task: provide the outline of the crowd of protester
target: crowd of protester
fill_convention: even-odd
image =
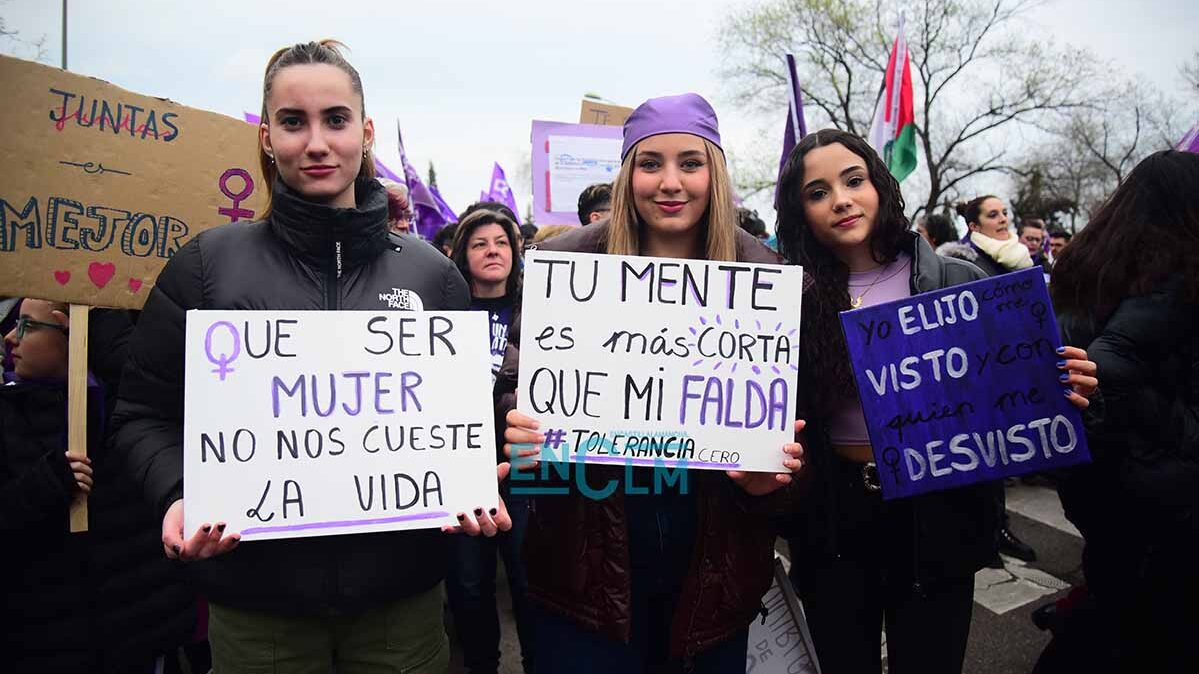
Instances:
[[[930,213],[910,224],[898,183],[864,139],[833,128],[810,133],[793,149],[781,170],[773,236],[755,211],[737,207],[715,110],[698,94],[653,98],[639,105],[624,125],[620,170],[613,183],[589,186],[578,198],[578,225],[535,227],[498,202],[477,202],[428,241],[416,237],[408,188],[373,175],[374,125],[364,109],[363,83],[334,41],[280,48],[265,67],[259,153],[270,201],[263,219],[204,230],[169,259],[142,312],[92,309],[88,329],[87,456],[66,451],[69,307],[33,297],[0,301],[0,326],[6,346],[0,401],[0,520],[6,537],[3,671],[43,673],[260,672],[446,672],[450,657],[448,622],[468,672],[494,674],[501,666],[496,566],[503,560],[524,672],[744,672],[749,627],[772,580],[776,537],[791,545],[791,581],[802,599],[817,657],[827,674],[879,672],[883,627],[892,674],[961,672],[970,633],[975,571],[1037,554],[1008,527],[1003,483],[985,483],[884,502],[870,471],[874,457],[838,313],[1037,266],[1047,275],[1063,332],[1056,362],[1067,398],[1082,411],[1094,462],[1053,475],[1065,510],[1085,538],[1083,596],[1038,665],[1038,671],[1195,671],[1189,638],[1198,626],[1199,583],[1191,571],[1199,540],[1199,155],[1159,151],[1136,167],[1076,237],[1032,214],[1011,214],[1001,197],[985,194],[959,205],[963,236],[949,213]],[[458,514],[459,527],[249,543],[218,521],[184,531],[183,428],[184,313],[189,309],[380,309],[373,287],[408,287],[424,309],[488,312],[498,465],[534,456],[544,437],[537,420],[517,411],[523,255],[530,249],[804,266],[796,441],[777,448],[788,473],[693,471],[690,490],[675,485],[653,494],[515,496],[505,491],[499,508]],[[69,533],[68,506],[82,493],[91,507],[89,532]],[[336,167],[331,173],[304,170],[314,160]]]

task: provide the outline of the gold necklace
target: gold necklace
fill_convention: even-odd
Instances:
[[[855,309],[860,308],[864,297],[879,281],[886,270],[887,265],[881,265],[875,278],[857,297],[851,297],[851,308]]]

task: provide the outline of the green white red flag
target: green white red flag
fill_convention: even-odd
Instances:
[[[883,83],[879,96],[868,140],[882,158],[897,181],[903,181],[917,166],[916,136],[914,121],[913,92],[909,56],[904,29],[904,22],[901,17],[898,33],[893,45]]]

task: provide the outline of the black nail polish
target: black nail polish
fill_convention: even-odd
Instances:
[[[226,527],[226,524],[222,523],[217,526],[217,530],[220,532],[224,531]]]
[[[176,544],[172,546],[173,551],[178,555],[181,551],[181,547]]]
[[[460,521],[464,521],[465,517],[465,515],[461,513],[460,512],[457,516],[457,519]]]
[[[202,531],[205,533],[209,533],[211,529],[211,526],[206,524],[202,526]]]
[[[482,514],[482,509],[480,508],[476,508],[473,513],[477,516],[475,517],[480,517]]]
[[[491,516],[495,516],[498,512],[496,508],[492,508],[488,511]]]

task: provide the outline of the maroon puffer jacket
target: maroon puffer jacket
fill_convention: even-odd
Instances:
[[[772,581],[773,549],[776,533],[770,516],[794,511],[796,501],[807,485],[803,479],[766,497],[750,497],[721,472],[698,470],[689,472],[699,508],[693,554],[671,627],[671,658],[689,658],[728,639],[748,625],[761,608],[760,601]],[[528,596],[544,609],[618,641],[628,643],[630,636],[631,577],[624,498],[619,490],[603,500],[592,500],[573,488],[568,495],[534,496],[523,552],[529,581]],[[520,315],[513,319],[504,363],[496,384],[498,424],[515,405],[520,339]],[[607,222],[581,228],[539,245],[546,250],[592,253],[604,252]],[[737,230],[737,261],[780,264],[780,258],[748,233]],[[587,483],[602,486],[621,478],[623,468],[589,465]]]

